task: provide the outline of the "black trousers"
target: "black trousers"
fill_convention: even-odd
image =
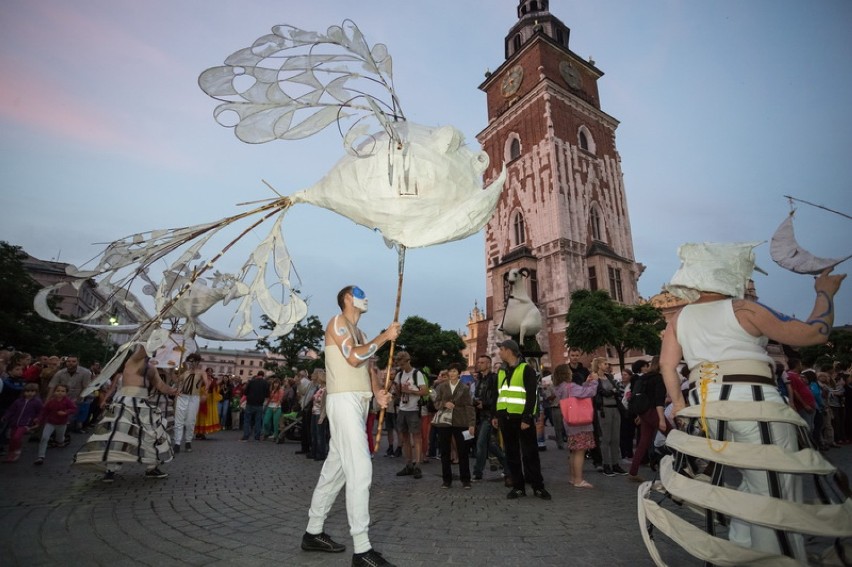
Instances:
[[[471,480],[469,461],[469,455],[463,433],[468,428],[458,427],[434,427],[437,431],[439,448],[441,457],[442,473],[443,482],[448,484],[452,482],[453,477],[452,473],[451,452],[451,439],[455,439],[458,457],[459,477],[462,483],[469,483]]]
[[[499,428],[502,434],[507,463],[513,484],[513,488],[523,490],[528,482],[535,490],[544,488],[538,449],[536,429],[534,425],[530,425],[527,429],[521,430],[521,417],[510,417],[505,412],[498,414]]]
[[[302,409],[300,413],[301,421],[301,436],[300,440],[301,444],[301,451],[305,453],[310,453],[312,448],[311,445],[311,411],[308,409]]]

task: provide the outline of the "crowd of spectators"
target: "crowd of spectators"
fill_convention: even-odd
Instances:
[[[544,471],[546,475],[566,475],[577,488],[593,488],[594,479],[583,472],[641,481],[640,467],[653,472],[665,449],[665,435],[672,426],[657,358],[639,359],[620,372],[613,372],[611,364],[603,358],[592,359],[588,367],[580,362],[582,353],[572,348],[568,363],[539,371],[539,397],[535,417],[539,450],[567,450],[564,470]],[[395,357],[390,390],[393,400],[383,419],[383,446],[376,452],[387,458],[404,458],[406,462],[399,475],[421,479],[420,468],[441,459],[443,486],[449,487],[454,477],[449,467],[459,465],[455,476],[466,489],[483,478],[487,469],[502,476],[507,486],[512,486],[499,429],[492,425],[499,386],[496,376],[501,364],[484,355],[469,370],[455,366],[433,372],[417,366],[415,357],[404,352]],[[88,397],[81,394],[100,371],[99,363],[84,368],[75,356],[38,356],[3,349],[0,353],[0,452],[8,463],[19,460],[27,439],[39,442],[34,464],[44,463],[48,448],[65,448],[72,432],[87,432],[97,422],[114,389],[109,382]],[[320,369],[283,378],[261,370],[247,381],[229,376],[217,376],[207,367],[207,385],[202,389],[194,437],[200,441],[220,430],[241,430],[241,441],[299,442],[298,454],[321,462],[327,457],[330,434],[325,414],[325,372]],[[778,363],[776,370],[779,390],[810,427],[814,446],[825,452],[852,443],[852,381],[847,368],[829,364],[803,370],[800,360],[789,359],[787,366]],[[591,398],[595,414],[592,423],[578,426],[564,423],[559,401],[568,397]],[[461,410],[447,430],[432,426],[437,410],[451,400]],[[372,454],[378,431],[378,405],[373,404],[365,433]],[[173,399],[156,393],[161,411],[173,420]],[[178,373],[160,372],[167,384],[176,381]]]

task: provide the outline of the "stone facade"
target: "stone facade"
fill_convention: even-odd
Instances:
[[[643,267],[635,262],[621,166],[614,135],[619,122],[600,109],[597,81],[604,73],[568,49],[569,29],[548,11],[548,2],[523,0],[518,6],[519,20],[506,37],[507,60],[479,86],[487,95],[488,125],[477,137],[490,158],[490,167],[485,175],[487,184],[497,177],[504,162],[508,168],[508,178],[493,218],[486,227],[485,251],[486,267],[486,317],[480,324],[480,336],[487,336],[487,352],[494,353],[496,343],[505,337],[499,330],[509,289],[504,276],[513,268],[528,268],[533,275],[527,282],[528,292],[543,314],[544,327],[537,337],[541,349],[547,353],[541,362],[553,366],[566,360],[565,321],[572,292],[582,288],[607,289],[616,300],[632,305],[639,301],[637,282]]]

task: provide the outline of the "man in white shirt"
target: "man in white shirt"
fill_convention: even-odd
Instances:
[[[397,424],[400,434],[403,453],[407,462],[404,468],[398,472],[397,476],[413,475],[415,479],[422,478],[422,473],[418,465],[423,459],[421,431],[421,415],[419,403],[420,397],[428,394],[429,390],[428,383],[423,373],[412,366],[410,354],[401,350],[395,357],[396,365],[399,369],[394,381],[397,385],[400,393],[400,402],[397,413]]]

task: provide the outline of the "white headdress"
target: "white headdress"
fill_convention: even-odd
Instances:
[[[755,257],[753,249],[763,242],[743,242],[741,243],[688,243],[679,247],[678,254],[681,260],[681,265],[668,284],[664,286],[667,291],[690,302],[696,301],[701,291],[718,293],[742,299],[755,266]]]

